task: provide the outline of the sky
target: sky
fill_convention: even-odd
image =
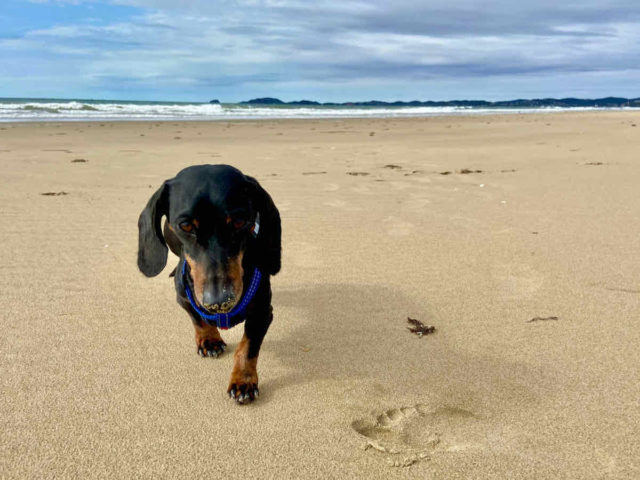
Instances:
[[[0,0],[0,97],[154,100],[205,102],[215,98],[225,103],[268,96],[287,101],[305,99],[325,101],[485,99],[502,100],[518,98],[569,97],[593,98],[607,96],[640,97],[640,2],[636,0],[539,0],[528,2],[517,0],[156,0]]]

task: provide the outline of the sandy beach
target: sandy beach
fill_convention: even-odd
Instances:
[[[640,479],[640,124],[640,113],[621,111],[421,118],[205,122],[39,123],[0,124],[0,332],[0,478],[221,478]],[[262,347],[259,366],[261,398],[251,406],[238,406],[225,395],[233,354],[203,359],[196,354],[191,321],[176,303],[170,272],[178,261],[171,255],[165,272],[150,280],[136,266],[138,215],[155,189],[185,166],[206,163],[230,163],[262,182],[281,212],[283,232],[283,269],[272,281],[275,318]],[[408,330],[407,316],[436,327],[435,333],[419,337]],[[242,325],[222,335],[232,349],[242,337]]]

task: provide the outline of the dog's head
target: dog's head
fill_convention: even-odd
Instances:
[[[184,257],[189,267],[196,301],[203,307],[213,313],[229,311],[242,297],[244,266],[258,267],[263,274],[275,275],[280,269],[281,259],[281,229],[279,213],[271,198],[256,180],[227,165],[200,165],[186,168],[178,173],[176,177],[168,180],[153,194],[139,218],[139,235],[138,268],[148,277],[159,275],[167,263],[168,243],[173,252]],[[167,217],[163,233],[161,222],[163,215]]]

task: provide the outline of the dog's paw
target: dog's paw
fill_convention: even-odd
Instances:
[[[257,383],[234,383],[232,382],[229,386],[228,391],[229,397],[233,399],[239,404],[246,404],[250,403],[259,397],[259,391]]]
[[[212,357],[216,358],[223,354],[226,349],[226,343],[221,340],[212,340],[206,339],[199,342],[197,351],[200,356],[205,357]]]

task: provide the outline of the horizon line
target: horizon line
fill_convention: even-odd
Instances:
[[[608,99],[615,99],[631,101],[639,101],[640,97],[630,97],[611,95],[599,97],[572,97],[568,96],[560,97],[535,97],[531,98],[521,97],[498,100],[489,100],[478,98],[457,99],[445,100],[420,100],[416,99],[408,100],[378,100],[374,99],[364,100],[332,101],[310,100],[312,99],[304,98],[297,100],[283,100],[277,97],[265,96],[251,98],[247,100],[231,101],[221,101],[215,97],[210,100],[200,101],[172,100],[150,100],[111,98],[85,98],[63,97],[0,97],[0,101],[13,100],[31,100],[40,101],[44,100],[57,101],[74,101],[103,102],[108,101],[116,103],[132,102],[133,103],[168,103],[191,104],[215,104],[216,100],[222,105],[238,104],[267,99],[276,100],[285,104],[300,102],[313,102],[321,105],[326,104],[333,105],[356,104],[375,102],[390,104],[397,103],[403,103],[405,104],[414,102],[427,103],[475,102],[498,103],[521,101],[548,101],[553,100],[558,101],[567,100],[594,101]]]

